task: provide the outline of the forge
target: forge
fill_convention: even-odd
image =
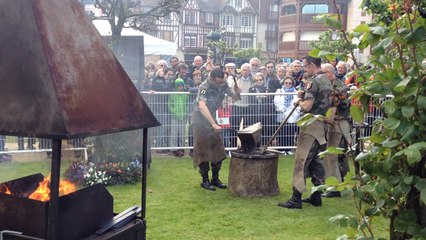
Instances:
[[[29,199],[29,195],[37,189],[38,185],[45,178],[41,173],[36,174],[13,180],[6,182],[0,184],[0,189],[8,189],[11,194],[0,193],[0,228],[23,233],[28,236],[31,236],[43,239],[47,239],[48,212],[50,201],[44,201]],[[114,216],[113,211],[113,198],[103,185],[96,184],[59,197],[58,222],[58,239],[67,240],[80,239],[89,235],[97,230],[101,224],[105,223]]]
[[[6,103],[0,110],[0,135],[43,138],[52,140],[50,199],[45,202],[30,199],[26,196],[43,176],[39,173],[3,183],[0,188],[0,238],[7,240],[23,239],[74,240],[86,239],[121,240],[140,240],[146,238],[146,224],[145,220],[148,128],[160,125],[131,80],[95,28],[78,1],[72,0],[44,0],[40,1],[22,0],[7,1],[0,0],[0,74],[0,101]],[[142,147],[142,175],[141,206],[117,215],[113,214],[113,199],[103,186],[96,185],[59,197],[62,140],[93,136],[141,129]],[[99,228],[106,229],[101,232],[96,233]],[[6,189],[12,193],[6,195]]]

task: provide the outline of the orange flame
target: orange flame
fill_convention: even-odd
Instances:
[[[40,183],[38,188],[29,196],[29,199],[37,200],[45,202],[50,200],[50,173],[48,176],[44,178],[44,180]],[[76,191],[76,189],[75,185],[68,181],[64,180],[60,180],[59,191],[59,196],[66,195],[75,191]]]
[[[9,190],[7,186],[3,185],[4,189],[5,190],[1,190],[0,192],[3,192],[1,193],[12,195],[11,191]]]

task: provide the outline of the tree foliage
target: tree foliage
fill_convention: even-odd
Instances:
[[[112,36],[117,37],[121,36],[121,32],[124,27],[133,28],[145,32],[152,33],[157,31],[156,20],[167,17],[172,13],[179,13],[185,0],[159,0],[156,6],[147,6],[140,0],[95,0],[95,7],[101,9],[103,14],[102,19],[107,19],[111,26]]]
[[[251,48],[249,49],[242,49],[234,52],[234,57],[235,57],[242,60],[249,60],[254,57],[261,59],[261,49],[259,48],[253,49],[255,48]]]
[[[361,86],[352,96],[360,101],[361,105],[352,105],[351,110],[354,120],[369,112],[369,104],[373,104],[383,113],[383,117],[374,121],[367,150],[356,157],[363,170],[358,182],[351,186],[359,216],[339,215],[331,219],[349,228],[346,236],[340,239],[375,239],[373,224],[378,215],[389,219],[389,239],[426,239],[426,134],[426,66],[421,64],[426,58],[426,23],[424,13],[426,5],[425,0],[365,0],[361,6],[364,10],[373,14],[373,23],[358,25],[351,33],[345,33],[344,40],[351,44],[354,37],[359,40],[355,47],[359,49],[371,48],[371,55],[365,64],[355,63],[357,78]],[[314,49],[310,55],[332,58],[336,54],[320,49]],[[351,47],[344,52],[350,57],[354,55]],[[350,186],[348,182],[333,187]]]
[[[346,48],[346,42],[343,40],[342,33],[338,31],[328,30],[322,33],[321,33],[318,40],[309,42],[309,46],[313,49],[315,48],[317,49],[321,49],[337,55],[340,55],[336,53],[343,53],[345,48]],[[342,55],[337,57],[340,59],[344,59],[347,57]]]
[[[230,46],[225,42],[221,40],[217,41],[209,41],[207,44],[207,46],[211,52],[209,52],[209,56],[214,55],[214,51],[216,51],[216,56],[218,63],[222,64],[226,57],[226,56],[230,55],[234,52],[237,47],[237,45],[233,46]]]

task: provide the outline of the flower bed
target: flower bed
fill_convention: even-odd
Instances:
[[[115,185],[131,183],[135,183],[140,181],[141,177],[142,169],[142,165],[139,160],[134,160],[130,162],[120,162],[116,163],[106,162],[101,162],[95,163],[83,161],[76,161],[70,164],[68,168],[65,173],[65,178],[70,181],[76,184],[84,186],[90,186],[99,183],[106,185]]]

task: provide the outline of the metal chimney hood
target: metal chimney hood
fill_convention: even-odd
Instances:
[[[74,138],[152,127],[160,125],[113,54],[108,48],[77,0],[0,0],[0,103],[0,134],[60,139]]]

